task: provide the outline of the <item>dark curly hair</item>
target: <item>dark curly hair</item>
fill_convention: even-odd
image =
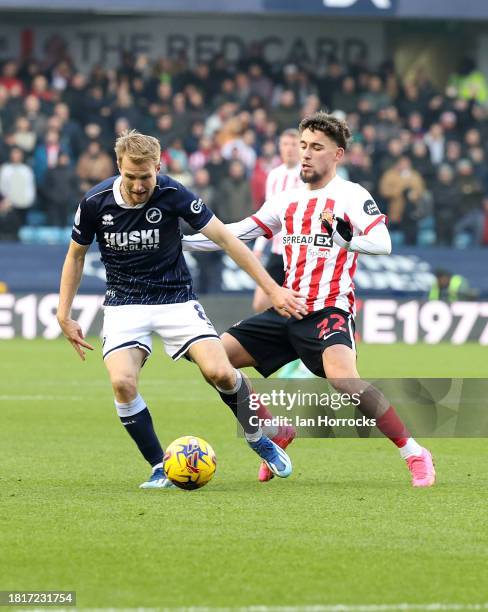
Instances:
[[[299,125],[299,131],[301,135],[304,130],[308,129],[313,132],[317,131],[321,132],[331,139],[340,147],[346,150],[351,133],[347,123],[324,111],[319,111],[304,118]]]

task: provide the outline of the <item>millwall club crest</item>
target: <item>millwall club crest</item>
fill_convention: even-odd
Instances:
[[[146,213],[146,220],[150,223],[151,223],[155,224],[160,222],[162,218],[162,213],[160,209],[156,208],[150,208]]]

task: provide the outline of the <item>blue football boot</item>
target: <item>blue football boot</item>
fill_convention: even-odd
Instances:
[[[167,478],[163,468],[158,466],[152,473],[149,479],[145,482],[140,485],[140,488],[145,489],[157,489],[176,488],[174,484]]]
[[[266,464],[273,474],[281,478],[287,478],[292,472],[292,464],[290,459],[286,452],[265,435],[263,435],[258,441],[254,442],[248,441],[249,446],[257,453]]]

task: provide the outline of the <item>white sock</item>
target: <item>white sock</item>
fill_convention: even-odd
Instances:
[[[261,428],[259,428],[256,432],[251,434],[245,433],[245,437],[248,442],[256,442],[261,439],[262,435],[263,437],[263,432]]]
[[[132,416],[144,410],[146,406],[145,402],[139,393],[135,399],[130,402],[126,403],[121,403],[114,399],[115,406],[119,417],[123,417]]]
[[[403,447],[399,449],[400,455],[404,460],[411,456],[421,456],[423,448],[416,442],[414,438],[408,438],[406,443]]]

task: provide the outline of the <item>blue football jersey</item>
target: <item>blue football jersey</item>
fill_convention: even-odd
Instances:
[[[182,253],[179,217],[183,219],[197,231],[203,229],[213,217],[213,213],[196,195],[168,176],[158,175],[155,189],[150,199],[144,204],[133,206],[126,205],[121,195],[121,176],[110,177],[87,192],[78,207],[72,232],[72,239],[82,245],[90,245],[95,237],[99,246],[102,261],[106,269],[107,289],[104,303],[109,306],[129,304],[161,304],[185,302],[196,297],[193,292],[191,276]]]

